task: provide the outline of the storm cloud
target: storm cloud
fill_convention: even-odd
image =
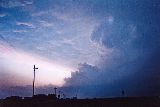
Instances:
[[[66,79],[66,87],[71,85],[73,89],[77,89],[77,94],[79,94],[79,97],[106,97],[106,96],[110,97],[121,96],[121,91],[125,90],[127,96],[139,96],[156,95],[160,95],[160,85],[158,81],[160,81],[160,77],[157,75],[160,75],[160,70],[159,66],[160,62],[159,51],[160,47],[159,24],[159,19],[158,21],[159,16],[156,9],[160,9],[156,5],[152,5],[156,2],[143,1],[133,2],[126,1],[123,5],[123,2],[119,4],[112,5],[112,9],[110,11],[111,14],[115,14],[119,11],[117,15],[108,17],[103,20],[93,31],[91,36],[91,40],[103,46],[107,49],[113,49],[112,54],[106,56],[106,55],[101,56],[101,60],[98,64],[94,66],[87,64],[81,64],[78,70],[72,74],[72,77]],[[118,7],[120,7],[119,10],[113,10]]]

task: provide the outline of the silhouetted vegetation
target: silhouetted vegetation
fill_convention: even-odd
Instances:
[[[97,98],[91,99],[69,99],[71,98],[63,99],[64,98],[58,99],[55,94],[43,95],[45,94],[38,94],[40,95],[35,95],[32,97],[25,97],[23,98],[18,96],[14,96],[8,97],[5,99],[1,99],[0,102],[0,107],[160,107],[160,98],[158,97],[132,97],[114,98],[103,98],[95,99]]]

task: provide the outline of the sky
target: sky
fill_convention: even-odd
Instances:
[[[81,98],[108,97],[114,97],[121,96],[121,91],[124,90],[127,96],[160,95],[160,67],[160,50],[160,20],[159,22],[160,16],[160,4],[159,0],[97,0],[0,0],[0,80],[0,98],[13,95],[27,96],[31,96],[32,90],[31,86],[33,78],[33,65],[35,64],[38,69],[36,72],[36,93],[42,93],[46,94],[54,92],[53,88],[56,86],[65,93],[69,97],[76,95]]]

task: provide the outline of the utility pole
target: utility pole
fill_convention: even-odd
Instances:
[[[121,91],[123,98],[125,95],[125,91],[123,89],[122,92]]]
[[[57,88],[56,87],[54,88],[55,92],[55,96],[57,97],[56,92]]]
[[[33,97],[35,93],[35,70],[39,68],[36,68],[35,66],[35,64],[33,69],[34,71],[33,84]]]

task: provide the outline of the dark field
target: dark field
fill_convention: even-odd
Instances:
[[[95,99],[57,99],[46,97],[29,98],[12,97],[13,98],[9,97],[11,98],[2,99],[0,102],[0,107],[160,107],[160,98],[158,97],[133,97],[117,98],[113,98]]]

